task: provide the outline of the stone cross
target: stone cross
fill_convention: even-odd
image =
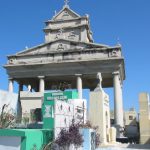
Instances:
[[[97,73],[98,84],[94,91],[103,91],[102,86],[102,76],[100,72]]]
[[[100,72],[98,72],[97,75],[97,79],[99,80],[99,84],[102,85],[102,76]]]
[[[69,0],[64,0],[66,6],[68,6]]]

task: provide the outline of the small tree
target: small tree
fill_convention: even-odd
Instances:
[[[81,146],[82,146],[83,140],[83,138],[79,131],[80,126],[77,124],[72,123],[68,130],[64,129],[62,129],[60,133],[58,138],[56,139],[55,143],[59,145],[61,147],[66,150],[66,148],[68,148],[72,145],[73,145],[77,148]]]
[[[4,104],[2,108],[2,110],[0,114],[0,127],[1,129],[4,128],[12,127],[14,125],[15,119],[15,115],[12,109],[8,109],[8,107],[9,105]]]

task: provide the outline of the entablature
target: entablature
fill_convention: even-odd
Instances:
[[[58,29],[62,28],[62,26],[66,27],[69,26],[73,26],[78,25],[82,24],[80,25],[85,24],[89,24],[88,19],[87,21],[87,17],[82,17],[78,18],[65,20],[59,20],[53,21],[55,20],[50,20],[45,22],[46,24],[46,28],[53,28],[51,29],[56,28],[60,28]]]
[[[93,48],[91,49],[76,49],[61,51],[50,51],[46,53],[35,53],[31,54],[19,55],[9,56],[8,59],[8,65],[11,65],[28,64],[28,65],[33,64],[41,63],[41,64],[53,62],[58,62],[58,61],[63,63],[63,61],[75,60],[79,61],[86,60],[91,60],[100,59],[98,60],[105,59],[122,58],[121,49],[117,48],[108,48],[110,49],[102,48]]]

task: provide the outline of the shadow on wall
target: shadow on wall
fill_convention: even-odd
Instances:
[[[130,144],[126,147],[132,149],[139,149],[146,150],[150,150],[150,144],[146,144],[142,145],[138,144]],[[150,139],[149,138],[149,140],[150,140]]]

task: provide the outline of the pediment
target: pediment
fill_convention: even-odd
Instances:
[[[53,53],[57,53],[70,50],[77,49],[83,49],[87,46],[84,44],[78,44],[75,42],[64,40],[57,40],[52,42],[51,42],[43,44],[44,45],[40,45],[36,47],[34,47],[30,49],[17,53],[17,56],[22,55],[33,55],[37,54],[38,56],[38,54]]]
[[[107,46],[101,45],[97,45],[92,43],[88,43],[72,41],[68,40],[60,39],[59,40],[55,40],[55,41],[43,44],[36,47],[31,48],[20,52],[16,54],[17,56],[30,55],[49,54],[47,53],[59,53],[67,51],[67,52],[71,51],[87,49],[94,48],[102,48]]]
[[[54,16],[53,20],[61,20],[74,19],[80,17],[80,15],[79,15],[69,8],[68,7],[64,7],[61,11]]]

